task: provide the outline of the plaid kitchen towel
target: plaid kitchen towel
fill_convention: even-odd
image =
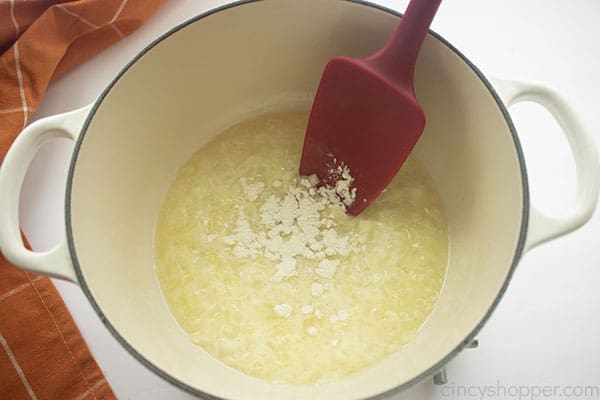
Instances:
[[[0,159],[3,159],[12,141],[27,124],[51,81],[86,59],[135,30],[165,0],[86,0],[68,1],[46,0],[0,0]],[[57,400],[80,399],[115,399],[114,395],[89,350],[53,283],[47,278],[24,272],[12,266],[0,254],[0,399],[18,400],[22,399]]]

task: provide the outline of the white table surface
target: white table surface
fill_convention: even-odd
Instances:
[[[447,366],[449,385],[444,390],[427,380],[394,397],[398,399],[482,398],[478,391],[489,385],[500,388],[499,398],[519,398],[515,388],[520,385],[522,398],[532,398],[540,385],[558,386],[559,394],[534,398],[550,398],[580,394],[576,386],[595,386],[595,393],[571,398],[599,398],[600,370],[600,213],[596,213],[590,222],[580,230],[534,249],[523,258],[500,305],[479,335],[480,349],[463,351]],[[600,43],[600,0],[508,0],[498,1],[448,0],[442,4],[432,28],[457,47],[487,75],[545,82],[558,90],[579,113],[600,144]],[[79,107],[92,102],[125,64],[152,40],[176,25],[224,2],[216,0],[170,0],[139,30],[51,84],[34,118],[39,118]],[[521,104],[510,109],[523,144],[529,169],[532,200],[545,211],[559,213],[569,209],[575,193],[575,169],[567,144],[556,122],[540,106]],[[123,349],[104,327],[78,286],[70,283],[55,281],[94,355],[119,399],[192,399],[190,395],[167,383],[141,365]],[[21,223],[34,249],[46,249],[59,240],[63,227],[64,183],[73,143],[58,140],[45,146],[36,158],[23,187],[21,203]],[[387,0],[381,3],[403,11],[408,0]]]

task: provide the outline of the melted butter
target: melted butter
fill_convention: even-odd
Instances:
[[[439,196],[425,168],[414,156],[410,157],[384,193],[358,217],[349,217],[339,209],[327,212],[339,235],[360,238],[361,248],[346,255],[337,255],[339,262],[333,277],[329,279],[315,273],[319,261],[299,258],[295,276],[276,283],[272,278],[278,262],[260,255],[254,258],[237,257],[223,239],[235,232],[240,205],[250,223],[259,226],[261,203],[270,195],[283,196],[296,179],[307,115],[300,112],[283,112],[260,117],[232,127],[205,146],[180,170],[167,195],[158,218],[155,237],[157,277],[171,311],[192,341],[222,362],[247,374],[270,381],[305,384],[327,381],[358,372],[400,349],[412,339],[434,307],[440,292],[446,268],[448,243],[446,222]],[[265,185],[254,201],[249,201],[239,179],[250,179]],[[322,293],[315,295],[315,284],[322,287]]]

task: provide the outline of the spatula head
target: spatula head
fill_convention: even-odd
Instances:
[[[352,188],[356,188],[356,200],[347,209],[348,214],[357,215],[379,196],[399,170],[418,140],[425,126],[425,118],[421,107],[415,98],[412,83],[406,87],[385,77],[371,68],[368,61],[337,56],[328,63],[323,73],[313,105],[306,133],[300,166],[300,175],[317,175],[323,184],[335,184],[330,172],[333,158],[336,164],[343,163],[348,166],[353,179]]]

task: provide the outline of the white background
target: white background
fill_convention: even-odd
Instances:
[[[539,385],[600,385],[600,218],[597,212],[590,222],[578,231],[536,248],[523,258],[501,303],[479,336],[480,349],[463,351],[447,367],[450,386],[443,391],[428,379],[394,398],[401,399],[440,399],[461,385],[524,385],[529,387]],[[598,98],[600,86],[600,0],[505,0],[501,1],[449,0],[442,4],[432,28],[458,48],[487,75],[544,82],[558,90],[577,111],[600,144],[600,102]],[[80,107],[92,102],[125,64],[147,44],[172,27],[224,2],[220,1],[172,0],[166,2],[146,24],[130,36],[86,62],[52,84],[35,115],[39,118]],[[564,212],[571,206],[576,186],[573,161],[562,133],[548,113],[537,105],[524,104],[513,107],[511,111],[524,147],[530,176],[532,200],[543,210],[554,213]],[[136,362],[116,341],[103,326],[79,288],[75,284],[56,282],[58,287],[92,351],[119,399],[192,399],[190,395],[168,384]],[[45,249],[56,243],[63,233],[64,182],[72,145],[65,141],[56,141],[44,147],[28,173],[21,200],[21,223],[34,248]],[[381,3],[402,12],[408,1],[387,1]]]

